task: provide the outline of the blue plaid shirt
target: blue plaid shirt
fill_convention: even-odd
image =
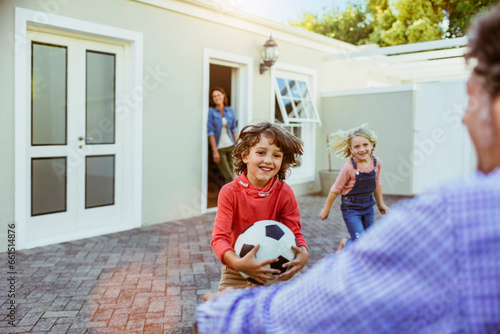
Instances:
[[[238,290],[198,306],[196,319],[200,333],[322,333],[500,333],[500,168],[486,175],[479,172],[458,182],[450,183],[396,206],[391,212],[372,227],[362,239],[337,255],[327,256],[308,271],[291,282],[268,287],[259,287],[246,290]]]

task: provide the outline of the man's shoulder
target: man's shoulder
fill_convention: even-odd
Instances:
[[[452,194],[460,192],[475,192],[488,190],[496,191],[500,192],[500,168],[499,168],[487,174],[478,171],[469,174],[465,176],[460,177],[449,180],[438,187],[442,191],[449,190],[445,192]]]
[[[500,168],[490,174],[484,174],[479,172],[475,172],[465,176],[453,178],[423,192],[416,197],[416,203],[426,203],[433,206],[445,204],[458,203],[462,208],[465,203],[481,201],[488,196],[500,196]]]

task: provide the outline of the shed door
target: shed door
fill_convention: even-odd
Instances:
[[[28,209],[27,244],[45,244],[44,240],[64,239],[64,235],[73,234],[72,239],[88,230],[108,228],[119,225],[122,220],[123,176],[122,167],[122,127],[120,119],[115,116],[115,105],[123,89],[121,85],[123,73],[123,47],[37,32],[29,34],[28,64],[31,85],[29,95],[31,99],[28,120],[28,180]]]

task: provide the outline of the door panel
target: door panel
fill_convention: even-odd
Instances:
[[[50,45],[33,42],[32,45],[32,114],[31,130],[32,134],[32,145],[66,145],[67,138],[66,134],[67,94],[67,70],[66,66],[67,62],[67,47],[60,45]]]
[[[31,161],[31,168],[32,172],[31,179],[31,216],[41,215],[62,212],[66,212],[66,157],[50,157],[48,158],[33,158]]]
[[[108,156],[87,156],[86,159],[85,184],[85,208],[91,208],[110,205],[113,205],[115,201],[114,199],[115,169],[115,155],[110,155]]]
[[[86,145],[97,144],[115,144],[115,77],[116,55],[87,50],[86,53],[86,131]]]
[[[123,91],[123,46],[102,43],[36,32],[28,35],[31,40],[29,54],[31,106],[29,113],[28,152],[30,187],[27,198],[31,210],[27,224],[27,242],[48,239],[70,233],[86,233],[100,228],[108,230],[120,225],[123,219],[122,168],[122,122],[115,117],[115,106]]]

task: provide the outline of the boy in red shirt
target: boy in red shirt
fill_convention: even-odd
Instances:
[[[283,182],[288,168],[300,165],[298,158],[303,152],[301,140],[280,126],[267,122],[263,122],[255,125],[249,125],[242,129],[237,143],[233,153],[235,170],[238,175],[233,182],[226,184],[220,191],[218,201],[218,209],[212,234],[212,247],[223,264],[221,279],[219,286],[219,292],[228,287],[243,288],[258,285],[244,278],[239,272],[243,272],[260,284],[264,284],[268,280],[274,280],[272,274],[279,274],[280,270],[264,267],[279,260],[277,259],[258,261],[255,256],[258,250],[258,245],[242,258],[238,257],[234,250],[235,241],[243,231],[254,223],[261,220],[274,220],[283,223],[295,234],[297,247],[292,246],[296,253],[296,258],[282,266],[289,269],[279,276],[279,280],[287,281],[303,268],[307,262],[309,257],[307,246],[301,231],[300,215],[298,205],[294,194],[290,186]]]

